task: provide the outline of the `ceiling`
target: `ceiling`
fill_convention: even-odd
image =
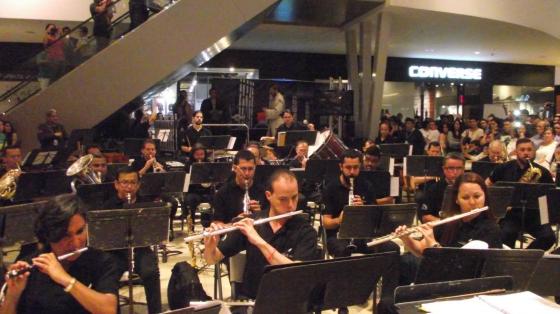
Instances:
[[[547,65],[560,65],[560,39],[537,30],[503,22],[469,16],[399,7],[389,7],[384,9],[392,15],[391,32],[391,41],[389,45],[389,56],[512,63]],[[233,44],[231,48],[236,49],[341,54],[345,54],[345,43],[344,32],[339,26],[358,16],[358,12],[364,12],[364,5],[371,9],[378,5],[377,1],[335,0],[308,0],[306,4],[313,3],[332,6],[330,10],[322,10],[322,13],[305,13],[320,11],[297,6],[297,0],[285,0],[281,3],[295,2],[294,12],[285,11],[283,15],[270,17],[266,23],[260,25],[244,37]],[[0,19],[0,42],[41,42],[44,27],[48,21],[16,19]],[[62,26],[74,26],[78,22],[56,22]],[[344,13],[339,11],[340,3],[343,3]],[[329,15],[324,12],[338,12]]]

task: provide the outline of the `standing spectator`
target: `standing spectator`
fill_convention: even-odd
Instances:
[[[64,65],[65,61],[64,52],[64,45],[63,41],[59,40],[60,32],[55,24],[48,24],[45,28],[46,32],[43,38],[43,45],[46,51],[46,58],[48,66],[48,71],[47,78],[49,79],[49,83],[47,85],[56,80],[64,74]]]
[[[209,98],[203,100],[201,104],[200,110],[201,110],[207,123],[227,123],[229,114],[224,105],[220,101],[218,91],[214,88],[209,89]]]
[[[187,93],[185,90],[181,90],[175,104],[174,103],[173,112],[176,115],[176,119],[179,121],[179,125],[182,125],[181,120],[185,119],[187,125],[189,124],[193,114],[193,109],[191,105],[188,101]]]
[[[554,139],[553,132],[551,128],[546,128],[543,133],[543,139],[540,145],[536,151],[535,162],[542,166],[548,170],[550,170],[550,165],[554,156],[554,152],[558,144]]]
[[[80,64],[95,54],[95,48],[91,42],[89,42],[88,37],[89,29],[85,26],[81,26],[79,29],[75,48],[75,52],[77,60],[77,64]]]
[[[63,148],[67,139],[67,134],[63,125],[59,123],[59,118],[55,109],[50,109],[46,114],[46,122],[38,126],[38,132],[37,136],[40,143],[42,149],[59,148]]]
[[[64,48],[65,66],[65,71],[70,71],[73,67],[77,66],[77,60],[75,51],[77,43],[77,39],[70,35],[71,29],[67,26],[62,28],[61,42],[62,40]]]
[[[461,135],[463,131],[463,126],[460,119],[455,119],[453,122],[452,127],[447,138],[448,145],[447,150],[447,152],[461,152]]]
[[[410,118],[405,119],[405,124],[404,137],[405,143],[411,144],[413,148],[412,155],[422,155],[424,151],[425,143],[424,137],[420,131],[415,128],[415,121]]]
[[[16,131],[11,122],[7,121],[5,122],[4,123],[4,133],[6,136],[6,141],[8,146],[13,146],[19,144],[17,135]]]
[[[134,113],[134,120],[133,120],[129,130],[129,137],[134,138],[142,138],[144,139],[149,138],[149,133],[148,131],[151,125],[153,124],[157,117],[157,114],[155,108],[152,108],[152,114],[148,117],[146,117],[142,109],[137,109]]]
[[[96,39],[96,49],[98,53],[100,51],[109,45],[111,38],[111,21],[113,17],[113,13],[112,0],[95,0],[90,6],[90,12],[94,21],[93,35]]]
[[[440,133],[438,141],[440,145],[441,149],[441,152],[445,154],[446,153],[448,152],[449,140],[450,137],[452,137],[451,131],[449,129],[449,125],[446,123],[442,123],[440,128],[439,131]]]
[[[560,143],[560,123],[555,123],[554,126],[554,140],[559,143]]]
[[[130,19],[131,21],[129,31],[131,31],[146,21],[149,17],[149,13],[147,4],[147,0],[129,0],[129,7]]]
[[[285,103],[283,95],[279,92],[277,84],[273,84],[269,89],[269,103],[268,108],[265,108],[266,115],[268,122],[268,135],[272,136],[276,136],[276,130],[283,122],[281,114],[285,109]]]

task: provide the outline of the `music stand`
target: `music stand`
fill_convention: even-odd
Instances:
[[[45,176],[42,174],[45,172],[22,172],[18,178],[17,187],[14,197],[14,202],[19,202],[30,201],[35,198],[41,196],[45,183]]]
[[[293,131],[279,132],[278,136],[277,147],[294,146],[296,145],[298,141],[302,140],[308,143],[309,147],[315,145],[316,140],[318,132],[317,131],[301,130],[295,130]]]
[[[378,195],[390,196],[391,180],[391,176],[389,172],[382,170],[378,170],[370,171],[362,170],[360,172],[360,176],[365,178],[366,180],[370,182],[377,192],[380,191]]]
[[[158,196],[163,193],[167,193],[182,192],[183,190],[186,172],[181,171],[174,171],[170,172],[146,173],[141,179],[141,183],[140,188],[138,194],[141,196]]]
[[[168,241],[170,204],[164,206],[147,208],[127,209],[117,209],[90,211],[87,213],[88,221],[88,246],[103,250],[128,249],[128,270],[129,274],[128,281],[130,305],[129,309],[129,313],[134,313],[133,309],[134,303],[133,299],[132,280],[131,274],[133,273],[133,251],[134,247],[144,247],[154,245]]]
[[[105,200],[113,198],[117,194],[113,182],[107,182],[109,183],[93,184],[83,184],[77,185],[77,195],[86,205],[90,210],[101,209],[103,208],[103,204]]]
[[[522,236],[525,231],[525,216],[527,209],[532,210],[538,210],[539,208],[538,198],[546,194],[548,189],[554,189],[554,184],[512,182],[504,181],[495,182],[497,186],[509,186],[514,187],[514,196],[512,200],[512,207],[517,208],[521,208],[521,226],[519,234],[520,245],[523,249],[523,240]]]
[[[538,259],[542,256],[544,252],[540,250],[518,250],[484,249],[442,248],[428,248],[423,251],[423,256],[416,276],[415,283],[426,283],[444,281],[459,280],[486,277],[507,275],[514,277],[514,289],[523,289],[536,266]]]
[[[417,204],[413,203],[405,204],[379,205],[344,206],[344,214],[337,237],[340,239],[370,239],[380,235],[391,233],[400,225],[411,225],[416,214]]]
[[[472,162],[471,171],[478,174],[484,179],[488,178],[491,174],[497,165],[499,165],[498,163],[482,161],[474,161],[476,162]]]
[[[143,144],[146,139],[144,138],[125,138],[123,144],[123,150],[126,156],[128,156],[132,158],[136,157],[141,156],[141,151]],[[156,145],[156,149],[159,150],[160,141],[159,139],[155,139],[154,141]]]
[[[55,163],[57,155],[59,155],[61,150],[54,148],[52,149],[35,149],[30,152],[25,158],[22,164],[22,168],[29,169],[44,169],[53,166]]]
[[[443,177],[443,169],[444,157],[438,156],[413,155],[411,156],[407,156],[405,161],[406,167],[406,176],[431,177]]]
[[[49,202],[47,201],[40,201],[31,203],[8,206],[0,207],[0,261],[0,265],[3,265],[3,258],[2,247],[12,245],[18,243],[22,245],[36,242],[33,222],[37,217],[39,209]]]
[[[498,220],[504,218],[507,212],[509,206],[511,206],[513,197],[515,190],[513,187],[503,186],[491,186],[487,188],[488,198],[487,202],[490,210]]]
[[[41,195],[48,196],[53,196],[66,193],[72,193],[71,184],[74,178],[66,175],[66,170],[58,170],[56,171],[50,171],[44,172],[45,178],[45,184]]]
[[[374,291],[380,277],[390,276],[390,270],[397,266],[399,256],[394,252],[355,257],[332,259],[272,266],[267,267],[260,283],[253,312],[257,314],[279,313],[300,314],[327,309],[346,307],[351,305],[364,303]]]
[[[337,178],[340,173],[339,160],[323,160],[309,159],[306,166],[305,173],[305,178],[311,182],[316,183],[323,183],[325,184],[331,180]]]
[[[215,163],[207,162],[202,163],[192,163],[190,170],[190,184],[215,183],[213,184],[221,183],[225,182],[231,176],[232,168],[232,163],[224,162]]]
[[[411,155],[411,150],[412,146],[410,144],[402,143],[394,143],[392,144],[382,144],[378,145],[380,149],[380,151],[382,155],[386,155],[392,157],[402,158],[402,157]]]
[[[213,150],[223,150],[228,149],[228,147],[230,140],[231,136],[229,135],[215,135],[211,136],[200,136],[197,143],[203,145],[206,149]]]
[[[540,259],[529,281],[526,289],[541,296],[560,296],[560,285],[557,283],[560,282],[560,255],[547,254]]]
[[[273,173],[277,170],[282,169],[288,169],[290,168],[286,165],[257,165],[255,170],[254,181],[256,183],[264,185],[268,182],[268,180]],[[302,182],[298,180],[300,185],[301,183]]]

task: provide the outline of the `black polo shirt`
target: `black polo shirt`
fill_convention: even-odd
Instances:
[[[20,298],[17,308],[17,313],[21,314],[54,313],[58,314],[65,313],[71,314],[82,313],[88,313],[71,294],[64,292],[64,287],[56,283],[45,274],[41,272],[37,269],[33,269],[27,281],[27,285]],[[104,252],[90,248],[89,250],[81,254],[79,258],[71,264],[68,273],[78,281],[84,285],[89,287],[98,292],[108,294],[118,295],[118,282],[121,275],[118,271],[115,262],[110,255]]]
[[[527,170],[529,167],[528,165],[521,167],[517,160],[512,160],[495,167],[489,178],[493,183],[500,181],[518,182],[519,180]],[[543,167],[538,164],[533,162],[533,167],[539,168],[542,174],[540,178],[537,183],[552,183],[554,182],[550,173],[547,169]]]
[[[302,215],[298,215],[290,218],[283,227],[274,234],[269,223],[262,224],[255,226],[256,231],[265,241],[276,249],[278,254],[282,254],[295,261],[306,261],[319,259],[319,251],[317,247],[317,235],[315,231]],[[218,245],[220,252],[227,258],[235,255],[244,250],[247,250],[247,261],[245,267],[242,294],[254,299],[256,296],[260,282],[266,266],[269,264],[266,258],[256,246],[250,244],[246,237],[239,231],[228,233]],[[256,215],[256,219],[268,217],[269,211],[261,211]]]
[[[425,193],[422,192],[422,197],[417,200],[418,206],[417,213],[418,219],[422,221],[423,215],[431,215],[439,217],[439,213],[441,209],[442,204],[445,191],[448,185],[446,179],[441,177],[439,181],[432,180],[425,183],[426,187],[425,189]],[[423,191],[423,186],[418,189]]]
[[[330,182],[323,193],[324,202],[326,207],[325,214],[330,215],[334,218],[338,217],[343,210],[344,206],[348,205],[348,201],[349,189],[343,185],[338,177]],[[354,188],[354,195],[359,195],[364,200],[364,204],[369,205],[376,204],[376,199],[384,197],[377,194],[372,185],[369,181],[359,176],[355,181]],[[327,230],[327,236],[336,236],[338,229]]]
[[[212,203],[214,210],[214,215],[213,219],[227,223],[231,222],[233,218],[237,216],[243,212],[243,200],[245,192],[245,189],[237,185],[234,178],[232,178],[221,187],[215,195]],[[258,200],[263,210],[269,207],[268,200],[266,199],[264,186],[254,183],[249,189],[249,196],[251,200]]]
[[[461,247],[473,240],[479,240],[485,242],[489,245],[489,248],[493,248],[502,249],[502,239],[500,227],[495,221],[481,214],[470,222],[459,221],[461,222],[447,224],[435,229],[434,233],[436,240],[446,247]],[[458,231],[453,232],[450,228],[458,228]],[[445,237],[446,233],[451,236]]]

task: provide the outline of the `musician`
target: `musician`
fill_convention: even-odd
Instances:
[[[437,181],[433,180],[425,183],[425,188],[420,186],[417,192],[416,201],[418,204],[418,218],[423,223],[440,219],[439,214],[441,207],[445,190],[448,185],[452,185],[457,178],[462,175],[464,171],[465,161],[463,157],[456,153],[449,153],[444,157],[443,168],[443,172],[444,176]]]
[[[206,116],[209,123],[227,123],[229,117],[229,113],[226,106],[219,100],[219,96],[218,91],[214,88],[209,89],[209,98],[203,100],[200,107],[202,114]]]
[[[428,144],[426,151],[426,155],[431,156],[441,156],[442,154],[442,149],[440,143],[437,141],[433,141]]]
[[[224,259],[235,255],[243,250],[247,250],[247,261],[245,266],[243,286],[240,293],[252,299],[256,297],[258,287],[266,265],[277,265],[291,263],[295,261],[307,261],[319,258],[315,231],[309,224],[306,219],[300,216],[294,216],[283,219],[273,221],[256,226],[253,225],[253,219],[247,218],[233,224],[241,229],[230,233],[221,242],[219,236],[207,237],[204,241],[205,245],[204,256],[207,263],[215,264]],[[273,173],[267,184],[266,197],[270,205],[270,209],[258,212],[255,218],[262,218],[271,217],[295,211],[298,201],[298,184],[295,175],[288,170],[280,169]],[[220,225],[212,224],[208,231],[222,229]]]
[[[7,171],[12,170],[18,169],[21,165],[22,159],[22,155],[21,150],[19,146],[9,146],[4,149],[4,153],[2,158],[3,164],[3,168],[0,172],[0,176],[5,174]]]
[[[138,247],[134,249],[134,263],[135,267],[134,272],[138,274],[142,280],[147,300],[149,313],[161,313],[161,307],[160,274],[159,270],[157,256],[149,247]],[[108,200],[103,204],[103,208],[108,209],[119,209],[124,207],[128,202],[128,195],[130,195],[130,203],[150,201],[137,195],[140,185],[140,177],[137,171],[129,166],[119,169],[114,185],[116,192],[116,196]],[[125,249],[121,250],[115,250],[109,251],[117,263],[118,274],[121,275],[128,270],[128,251]]]
[[[33,263],[36,267],[28,272],[13,279],[7,278],[7,292],[6,297],[0,309],[1,314],[14,313],[24,314],[49,313],[117,313],[118,280],[120,274],[117,270],[115,262],[107,253],[91,248],[86,252],[72,256],[62,261],[58,261],[57,257],[85,247],[87,238],[86,216],[82,206],[77,197],[70,195],[62,195],[54,198],[41,210],[35,225],[35,233],[42,248],[32,259],[25,261],[19,261],[10,266],[10,270],[21,270]]]
[[[479,160],[480,161],[488,162],[501,163],[507,161],[506,150],[506,149],[503,143],[499,140],[494,140],[489,143],[487,150],[487,156]]]
[[[299,130],[304,131],[309,129],[304,125],[294,120],[293,112],[289,109],[286,109],[281,115],[283,122],[276,130],[276,135],[280,132],[294,131]]]
[[[516,143],[516,159],[497,166],[486,180],[488,186],[500,181],[535,183],[553,183],[552,177],[549,171],[545,168],[535,163],[531,162],[532,166],[528,163],[535,157],[535,150],[534,143],[529,138],[519,138]],[[537,249],[548,250],[556,241],[554,234],[549,224],[541,225],[538,211],[530,210],[526,211],[525,218],[525,226],[526,230],[520,230],[521,222],[521,210],[518,208],[514,208],[507,213],[504,219],[500,221],[503,243],[513,248],[518,235],[520,231],[527,232],[536,238],[528,247],[528,249]],[[540,171],[540,175],[532,175],[533,171]]]
[[[243,202],[246,186],[245,182],[247,181],[248,189],[250,200],[249,208],[251,212],[256,212],[261,211],[261,204],[265,203],[264,195],[265,195],[263,186],[260,184],[255,184],[254,179],[256,164],[255,156],[249,150],[241,150],[234,156],[233,167],[234,177],[223,185],[216,194],[212,203],[214,210],[213,223],[220,225],[231,222],[236,217],[243,213]]]
[[[307,142],[303,140],[301,140],[296,143],[296,147],[295,148],[296,154],[294,158],[289,162],[289,168],[303,168],[305,169],[308,159],[308,154],[309,146]]]
[[[381,198],[380,196],[376,195],[376,191],[369,181],[359,177],[362,160],[362,156],[360,152],[356,150],[346,150],[341,154],[339,167],[341,172],[338,178],[327,184],[323,196],[326,208],[326,212],[323,218],[323,224],[326,230],[327,236],[327,247],[330,254],[336,257],[348,256],[353,252],[349,246],[350,240],[337,239],[337,234],[343,218],[343,209],[348,203],[350,187],[350,178],[354,179],[354,197],[352,201],[352,205],[376,204],[376,199]],[[357,252],[362,253],[372,253],[376,252],[376,248],[371,249],[366,246],[364,240],[355,240],[354,243],[357,247]],[[382,251],[387,251],[391,250],[398,251],[398,246],[393,243],[389,243],[379,249]]]
[[[95,144],[90,144],[92,145],[88,145],[85,150],[85,154],[102,154],[102,151],[100,146]]]
[[[373,145],[371,145],[364,151],[363,170],[369,171],[382,170],[378,168],[381,160],[381,154],[380,150],[377,146]]]
[[[40,143],[42,149],[53,148],[63,148],[67,139],[67,134],[63,125],[59,123],[59,118],[56,109],[49,109],[46,114],[46,122],[39,125],[38,130],[37,137]]]
[[[261,147],[258,142],[251,141],[247,146],[247,148],[246,149],[253,153],[254,157],[255,155],[256,164],[259,165],[263,165],[267,164],[263,158],[261,158]]]
[[[198,141],[201,136],[211,136],[212,132],[207,128],[202,125],[203,119],[204,117],[202,111],[194,111],[192,118],[192,124],[186,128],[186,130],[179,132],[183,134],[181,147],[181,151],[185,153],[190,153],[193,147]]]
[[[113,182],[114,180],[113,176],[109,174],[108,173],[107,161],[105,156],[102,154],[97,153],[93,154],[93,158],[91,164],[90,162],[89,168],[95,173],[100,176],[100,178],[102,183]]]
[[[491,211],[488,210],[481,213],[466,217],[456,222],[450,222],[439,227],[434,231],[430,223],[418,226],[418,230],[424,237],[420,240],[415,240],[409,235],[405,235],[400,238],[412,254],[406,254],[401,257],[401,285],[408,284],[415,278],[417,268],[419,264],[420,260],[414,256],[421,256],[425,248],[440,247],[461,247],[471,241],[477,240],[486,243],[489,248],[502,248],[500,229]],[[445,216],[450,216],[471,211],[471,210],[483,207],[487,204],[487,191],[486,186],[482,178],[476,173],[471,172],[458,176],[453,185],[453,197],[456,199],[455,206],[445,213]],[[395,231],[396,234],[406,231],[406,226],[400,226]]]
[[[164,171],[163,167],[156,159],[156,155],[157,153],[155,141],[151,139],[147,139],[143,141],[141,152],[141,156],[135,158],[131,166],[134,170],[138,172],[140,176],[150,173]]]
[[[283,120],[280,114],[284,111],[285,103],[283,95],[279,92],[277,84],[272,84],[269,89],[269,102],[268,107],[264,109],[268,123],[268,130],[267,135],[276,136],[276,131],[278,127],[282,124]]]

